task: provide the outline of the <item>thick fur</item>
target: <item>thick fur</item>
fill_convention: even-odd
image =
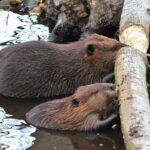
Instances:
[[[78,86],[85,85],[100,82],[102,78],[111,72],[113,72],[113,68],[116,54],[119,49],[125,45],[115,40],[94,34],[81,41],[75,42],[71,44],[57,44],[41,41],[33,41],[15,45],[5,48],[0,52],[0,94],[7,96],[13,97],[24,98],[44,98],[52,96],[72,94]],[[89,45],[93,47],[93,51],[89,50]]]
[[[117,113],[118,103],[116,99],[115,101],[115,98],[114,85],[109,83],[95,83],[97,84],[93,84],[85,86],[79,87],[76,91],[72,96],[61,99],[60,99],[53,101],[49,101],[41,104],[35,107],[26,114],[26,118],[29,123],[35,125],[35,126],[44,128],[62,130],[94,130],[101,127],[106,126],[112,122],[113,120],[117,118],[116,111]]]

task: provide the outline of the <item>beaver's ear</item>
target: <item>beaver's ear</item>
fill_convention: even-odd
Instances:
[[[95,50],[95,45],[93,44],[88,44],[86,47],[86,53],[89,55],[93,55]]]

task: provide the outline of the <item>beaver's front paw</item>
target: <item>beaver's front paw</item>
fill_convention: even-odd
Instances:
[[[114,83],[114,73],[114,72],[107,75],[102,79],[102,83]]]

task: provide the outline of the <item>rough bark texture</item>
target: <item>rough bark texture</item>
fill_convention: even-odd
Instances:
[[[121,17],[120,28],[120,35],[119,37],[121,42],[125,43],[131,46],[144,52],[146,52],[148,48],[149,42],[149,36],[150,18],[150,0],[125,0]]]
[[[117,88],[117,92],[120,102],[120,114],[122,131],[124,138],[125,143],[127,150],[150,150],[150,108],[148,95],[147,91],[146,80],[146,69],[145,58],[144,54],[139,51],[145,52],[146,53],[148,48],[149,42],[150,15],[149,11],[150,9],[150,0],[125,0],[121,17],[120,28],[120,33],[119,37],[120,41],[124,43],[133,47],[127,47],[122,49],[118,56],[115,67],[116,82]],[[140,51],[133,49],[135,48],[140,50]]]
[[[121,125],[125,143],[127,150],[150,150],[150,109],[149,100],[147,92],[146,77],[146,59],[144,55],[144,54],[137,50],[130,47],[126,47],[121,49],[118,55],[118,57],[116,61],[115,70],[117,90],[118,97],[120,101],[120,111]]]
[[[90,15],[88,21],[87,28],[96,30],[97,31],[99,27],[102,31],[102,27],[104,29],[107,27],[111,26],[118,27],[119,22],[121,14],[121,12],[123,5],[124,0],[87,0],[90,5]]]

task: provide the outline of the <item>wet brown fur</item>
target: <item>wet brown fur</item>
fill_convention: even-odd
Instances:
[[[119,49],[125,45],[113,39],[110,39],[106,37],[95,34],[91,34],[82,41],[80,41],[68,44],[58,44],[41,41],[33,41],[15,45],[4,48],[0,53],[0,94],[7,96],[13,97],[24,98],[44,98],[52,96],[72,94],[78,86],[85,85],[100,82],[103,77],[112,72],[113,72],[113,68],[116,54]],[[87,49],[89,45],[92,45],[93,51]]]
[[[72,96],[61,99],[60,99],[53,101],[49,101],[41,104],[35,107],[29,112],[26,115],[27,121],[35,126],[44,128],[62,130],[93,130],[108,124],[114,119],[116,118],[116,116],[111,119],[106,120],[109,117],[117,110],[116,108],[118,107],[117,102],[115,99],[114,85],[113,84],[103,83],[95,83],[97,84],[93,84],[79,87],[76,91]],[[74,103],[74,101],[79,103]],[[103,119],[103,124],[102,122]]]

